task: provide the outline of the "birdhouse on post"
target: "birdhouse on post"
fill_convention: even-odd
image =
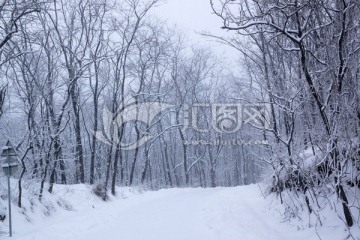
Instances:
[[[11,211],[11,201],[10,180],[10,176],[14,175],[16,173],[18,166],[18,162],[17,155],[14,148],[9,140],[8,140],[5,146],[2,147],[1,158],[1,165],[4,171],[7,176],[8,188],[8,197],[9,217],[9,236],[12,237],[12,230]]]
[[[5,174],[8,176],[11,176],[15,174],[17,170],[19,163],[17,158],[17,154],[15,151],[15,150],[10,141],[7,141],[6,145],[1,148],[2,152],[1,153],[1,165]]]

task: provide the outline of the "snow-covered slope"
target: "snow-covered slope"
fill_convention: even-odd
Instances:
[[[14,240],[46,240],[50,239],[85,240],[99,239],[114,240],[215,240],[276,240],[319,239],[314,228],[304,228],[296,222],[283,222],[283,217],[278,213],[283,212],[282,207],[274,197],[264,199],[258,186],[254,185],[231,188],[195,189],[168,189],[144,192],[131,188],[118,188],[119,194],[108,201],[104,202],[94,195],[89,186],[82,185],[56,186],[55,191],[52,195],[47,193],[42,204],[34,200],[25,203],[25,209],[14,208],[13,226],[14,230]],[[340,225],[326,225],[318,229],[318,233],[323,239],[332,240],[338,240],[343,239],[348,235]],[[7,231],[7,223],[0,223],[0,231]],[[2,235],[1,239],[7,238],[6,234]]]

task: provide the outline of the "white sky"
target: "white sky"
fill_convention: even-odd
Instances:
[[[222,25],[222,20],[211,12],[212,11],[209,0],[168,0],[152,10],[152,14],[168,22],[169,26],[175,26],[186,34],[192,45],[204,46],[209,47],[220,57],[229,61],[235,66],[239,56],[239,52],[230,47],[224,45],[210,40],[207,38],[199,35],[198,33],[206,31],[219,36],[224,36],[228,34],[232,34],[234,33],[229,33],[225,30],[220,29]]]

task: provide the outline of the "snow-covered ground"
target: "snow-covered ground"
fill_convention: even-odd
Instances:
[[[304,228],[296,224],[283,221],[279,201],[269,197],[264,200],[258,185],[254,185],[230,188],[221,188],[203,189],[199,188],[187,189],[168,189],[144,192],[133,188],[118,188],[119,194],[108,201],[104,202],[94,195],[89,186],[81,185],[57,186],[53,195],[47,194],[41,204],[35,198],[31,201],[24,201],[25,209],[20,209],[14,206],[13,233],[13,240],[55,240],[59,239],[76,240],[96,240],[100,239],[113,240],[216,240],[301,240],[311,240],[320,239],[313,228]],[[345,239],[347,235],[343,226],[337,225],[324,226],[317,230],[322,239],[331,240]],[[0,231],[7,231],[7,222],[0,223]],[[2,234],[0,239],[6,239],[7,235]]]

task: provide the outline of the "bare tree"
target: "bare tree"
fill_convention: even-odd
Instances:
[[[344,87],[352,92],[354,75],[350,66],[354,56],[358,54],[359,44],[349,44],[352,40],[357,27],[355,23],[359,17],[359,4],[355,1],[290,1],[286,2],[272,1],[216,1],[210,0],[214,12],[223,20],[223,28],[244,36],[249,36],[258,50],[249,56],[249,46],[245,47],[238,41],[228,41],[234,46],[238,48],[246,57],[259,66],[260,74],[260,80],[266,84],[272,106],[272,114],[277,122],[271,130],[278,142],[284,143],[288,156],[280,156],[278,166],[272,165],[277,175],[283,171],[290,173],[290,179],[302,179],[299,184],[304,194],[312,187],[312,183],[306,185],[304,181],[312,182],[306,171],[299,166],[299,159],[294,156],[294,152],[311,145],[313,154],[318,148],[326,160],[318,165],[318,171],[324,178],[318,181],[326,182],[333,178],[334,190],[342,202],[345,219],[348,226],[352,226],[353,222],[344,186],[344,166],[348,166],[350,160],[342,154],[341,145],[355,137],[353,125],[345,126],[339,120],[339,116],[346,116],[356,122],[356,114],[347,111],[348,100],[356,98],[356,94],[344,95]],[[305,121],[299,121],[297,109],[302,109],[302,113],[305,117]],[[309,201],[306,195],[305,200],[310,210]],[[294,164],[300,167],[293,169]],[[293,93],[289,97],[286,93]]]

